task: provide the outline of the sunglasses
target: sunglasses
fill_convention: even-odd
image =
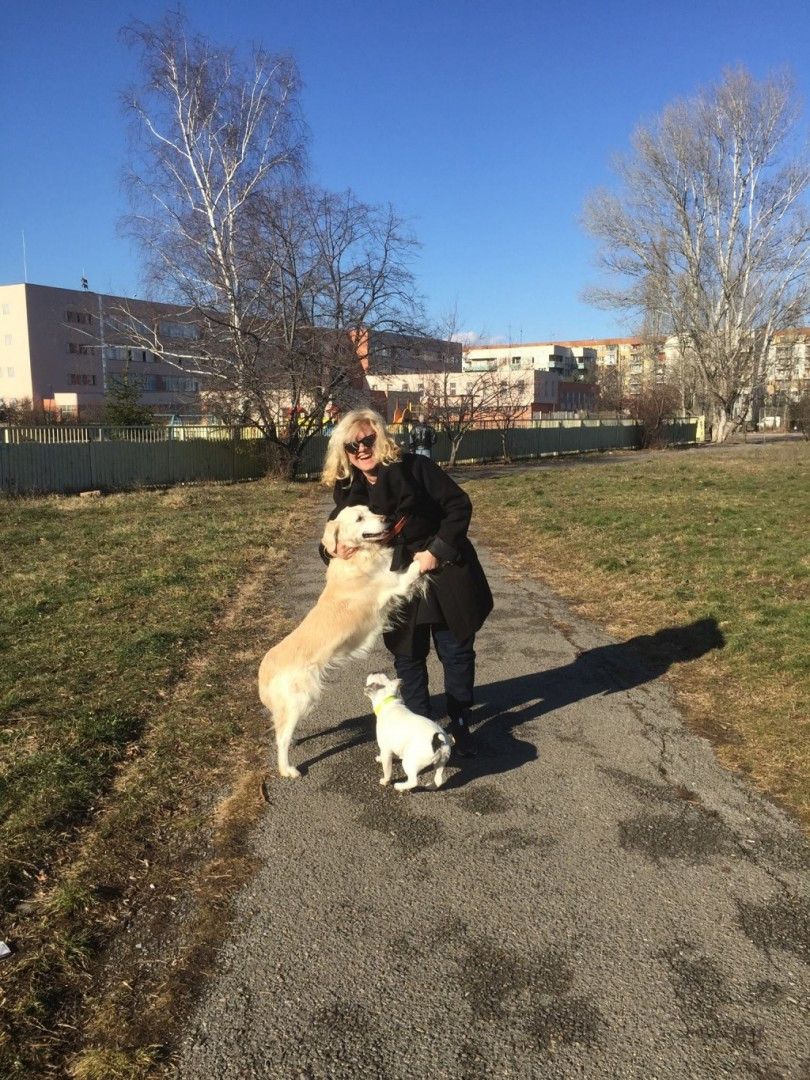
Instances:
[[[375,444],[377,436],[374,432],[364,437],[360,438],[353,442],[345,443],[344,448],[347,454],[356,455],[364,447],[370,450]]]

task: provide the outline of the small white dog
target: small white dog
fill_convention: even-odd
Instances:
[[[400,758],[407,781],[395,783],[394,788],[399,791],[410,790],[418,785],[418,773],[432,766],[435,770],[433,785],[438,789],[444,782],[443,772],[451,753],[452,739],[439,724],[408,709],[399,693],[400,679],[391,679],[382,672],[368,675],[364,692],[371,700],[376,717],[376,736],[380,752],[376,760],[384,767],[380,785],[386,785],[391,781],[393,757]]]

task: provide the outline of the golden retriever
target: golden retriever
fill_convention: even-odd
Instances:
[[[390,522],[363,506],[344,508],[326,527],[322,542],[328,553],[334,555],[339,541],[355,551],[349,558],[332,558],[327,568],[325,586],[316,604],[299,626],[265,654],[259,669],[259,697],[272,714],[275,731],[278,773],[283,777],[296,778],[301,774],[289,763],[289,747],[297,724],[315,705],[321,696],[322,682],[328,670],[367,653],[396,611],[397,606],[414,595],[426,582],[420,582],[419,567],[415,561],[405,571],[395,572],[390,569],[392,553],[386,542],[391,534]]]

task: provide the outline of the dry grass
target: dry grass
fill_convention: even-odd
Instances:
[[[669,675],[695,729],[713,739],[720,759],[810,823],[810,548],[810,447],[807,442],[659,454],[650,458],[598,465],[572,464],[468,482],[475,509],[474,529],[480,539],[525,572],[547,582],[587,617],[603,623],[619,640],[685,625],[717,626],[725,646],[671,667]]]

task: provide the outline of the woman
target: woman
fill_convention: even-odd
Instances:
[[[427,660],[432,640],[443,668],[449,728],[460,756],[473,756],[477,751],[469,728],[475,680],[475,635],[494,606],[491,591],[467,533],[472,511],[469,496],[437,465],[424,455],[403,454],[377,412],[369,409],[352,411],[341,419],[330,437],[322,477],[323,482],[332,486],[335,506],[330,519],[346,506],[364,505],[402,525],[393,544],[392,569],[399,569],[417,560],[422,574],[431,574],[427,597],[414,599],[395,626],[384,634],[384,642],[391,653],[405,703],[413,712],[430,717],[430,705]],[[349,558],[354,550],[338,545],[336,557]],[[325,562],[330,557],[320,548]]]

